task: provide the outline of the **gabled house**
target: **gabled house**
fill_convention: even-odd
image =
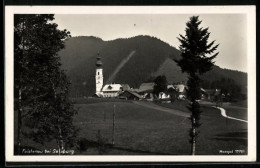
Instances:
[[[119,98],[121,99],[130,100],[139,100],[143,99],[143,97],[137,93],[129,90],[125,90],[127,91],[123,91],[123,92],[119,94]]]
[[[123,88],[121,84],[106,84],[102,89],[103,97],[117,97],[123,90]]]

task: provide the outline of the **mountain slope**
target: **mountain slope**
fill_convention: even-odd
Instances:
[[[181,71],[173,59],[180,59],[180,52],[175,48],[157,38],[148,36],[137,36],[126,39],[118,39],[110,41],[103,41],[102,39],[94,37],[73,37],[67,40],[65,44],[66,47],[59,53],[63,67],[67,72],[71,80],[71,97],[84,96],[90,96],[94,94],[95,88],[95,65],[97,54],[99,52],[103,63],[104,82],[111,83],[125,83],[130,85],[130,87],[139,87],[140,84],[158,75],[165,75],[169,83],[186,81],[187,77]],[[204,78],[208,80],[225,76],[236,79],[237,82],[246,81],[246,74],[244,73],[222,69],[216,66],[212,71],[204,75]]]
[[[183,73],[182,73],[181,69],[173,59],[169,58],[168,57],[158,69],[158,70],[151,75],[154,77],[161,75],[165,75],[169,83],[179,82],[183,82],[187,80],[187,75]]]

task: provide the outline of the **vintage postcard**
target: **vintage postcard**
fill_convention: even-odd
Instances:
[[[5,6],[5,118],[6,162],[13,162],[206,162],[256,162],[256,6],[112,6]]]

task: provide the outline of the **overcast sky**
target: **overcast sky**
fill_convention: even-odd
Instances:
[[[55,22],[59,25],[59,29],[66,29],[70,31],[72,36],[94,36],[99,37],[106,41],[115,39],[131,37],[139,35],[147,35],[154,36],[168,43],[172,46],[178,48],[180,44],[177,38],[180,33],[184,35],[185,25],[191,15],[177,14],[158,14],[154,15],[142,14],[120,14],[116,15],[108,14],[109,15],[94,14],[82,15],[74,14],[68,15],[55,15]],[[216,40],[220,45],[218,49],[220,53],[216,59],[215,58],[216,65],[225,68],[247,72],[247,52],[246,15],[238,14],[203,14],[199,15],[202,22],[201,27],[209,27],[210,33],[211,31],[210,40]]]

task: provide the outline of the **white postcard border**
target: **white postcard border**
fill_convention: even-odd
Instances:
[[[255,6],[6,6],[5,9],[5,143],[6,147],[5,156],[7,162],[80,162],[155,162],[229,162],[251,162],[256,161],[256,10]],[[223,155],[201,155],[197,156],[183,155],[179,156],[171,155],[159,156],[161,155],[151,156],[138,155],[132,156],[119,155],[107,156],[96,156],[90,155],[82,156],[78,155],[68,156],[16,156],[13,154],[14,148],[14,118],[13,111],[14,107],[13,90],[14,83],[13,78],[14,74],[13,53],[13,14],[247,14],[247,34],[248,74],[248,155],[239,155],[235,156]]]

